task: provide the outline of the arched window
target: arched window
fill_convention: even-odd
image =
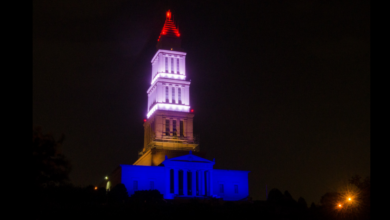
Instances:
[[[175,103],[175,89],[176,88],[172,87],[172,103]]]
[[[178,88],[178,103],[181,104],[182,104],[181,97],[181,88]]]
[[[170,171],[170,193],[174,193],[174,171],[172,168]]]

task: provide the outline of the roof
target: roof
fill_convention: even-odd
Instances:
[[[216,162],[208,160],[192,154],[192,151],[190,151],[189,154],[173,158],[168,159],[166,155],[166,157],[163,163],[167,161],[188,162],[207,163],[213,164]]]
[[[180,36],[179,30],[176,27],[173,20],[171,18],[172,14],[169,9],[166,14],[166,18],[165,23],[158,39],[158,41],[160,40],[161,36],[163,36],[179,38]]]
[[[157,41],[158,41],[157,46],[156,44],[157,49],[162,49],[180,51],[181,49],[181,42],[180,35],[179,31],[174,22],[172,18],[172,14],[169,9],[166,14],[166,19],[162,30]]]

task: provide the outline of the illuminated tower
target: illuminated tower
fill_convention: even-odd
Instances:
[[[181,43],[180,34],[173,21],[171,11],[166,12],[166,20],[157,42],[157,51],[151,60],[152,66],[151,81],[151,85],[147,91],[148,96],[147,113],[147,118],[144,123],[144,145],[142,151],[139,152],[139,158],[133,165],[137,165],[157,166],[164,160],[166,154],[169,158],[180,156],[186,154],[191,150],[195,155],[199,151],[198,146],[194,141],[193,130],[193,120],[194,114],[190,107],[190,81],[186,81],[186,75],[185,60],[186,54],[181,48]]]

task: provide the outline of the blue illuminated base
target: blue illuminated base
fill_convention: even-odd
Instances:
[[[248,175],[249,171],[225,170],[213,169],[214,161],[210,161],[194,155],[191,152],[186,155],[169,159],[166,156],[161,166],[120,165],[120,182],[125,185],[130,197],[136,190],[144,190],[157,189],[163,194],[165,199],[174,199],[175,197],[192,198],[221,198],[228,201],[235,201],[247,198],[249,196],[248,185]]]

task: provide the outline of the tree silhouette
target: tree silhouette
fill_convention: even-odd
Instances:
[[[362,176],[356,175],[350,178],[348,182],[351,184],[356,186],[359,190],[357,198],[359,207],[359,214],[360,218],[358,219],[369,219],[370,217],[370,176],[368,176],[362,180]]]
[[[43,134],[41,128],[37,127],[38,128],[33,128],[33,153],[33,159],[32,163],[33,169],[33,176],[34,186],[40,188],[44,188],[52,186],[58,186],[67,185],[69,180],[68,176],[71,169],[70,163],[60,151],[60,146],[64,139],[63,134],[60,139],[56,141],[51,134]]]
[[[119,183],[114,187],[112,189],[108,194],[109,201],[115,203],[123,203],[127,201],[128,197],[128,193],[126,188],[124,184],[123,183]]]
[[[303,209],[307,209],[307,204],[304,198],[300,197],[299,197],[297,202],[299,207]]]
[[[279,189],[273,188],[275,189],[270,190],[270,192],[269,192],[267,201],[272,202],[279,202],[283,199],[283,195]]]

